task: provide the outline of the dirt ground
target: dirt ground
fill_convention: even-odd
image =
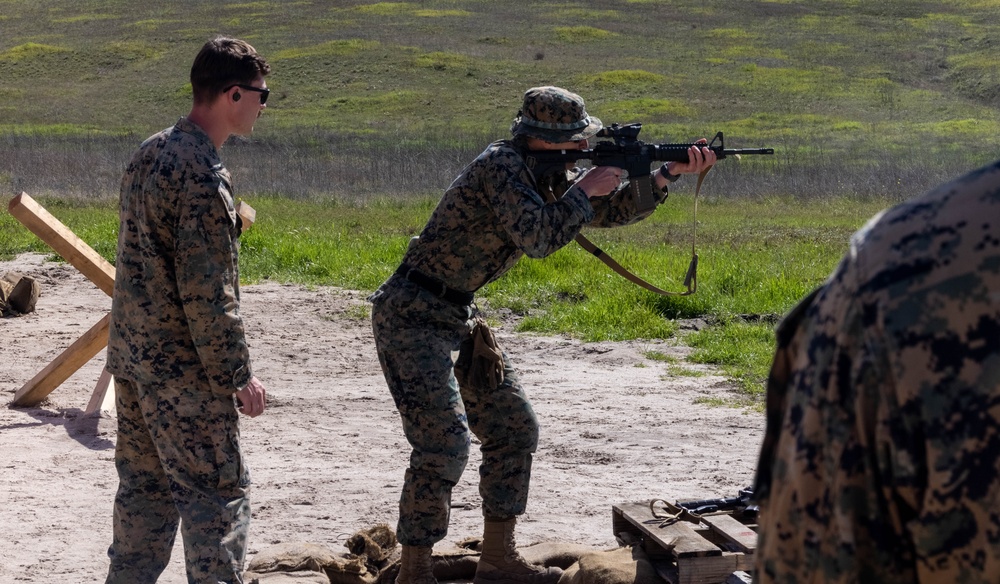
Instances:
[[[687,349],[665,342],[582,343],[569,338],[516,334],[508,321],[496,333],[518,368],[541,424],[541,442],[535,459],[528,511],[519,524],[518,542],[523,545],[544,541],[574,542],[602,549],[615,546],[611,506],[623,502],[732,496],[751,482],[765,422],[762,413],[700,404],[702,398],[726,398],[734,390],[711,370],[684,363],[683,369],[702,371],[702,376],[675,375],[668,363],[643,357],[650,350],[682,358]],[[243,287],[242,310],[247,326],[255,372],[270,391],[266,414],[242,421],[243,444],[253,480],[249,558],[270,545],[293,540],[321,544],[339,553],[350,533],[383,522],[395,527],[399,491],[409,451],[377,362],[363,294],[353,291],[268,283]],[[35,408],[10,408],[14,393],[110,309],[110,299],[69,265],[42,261],[44,256],[27,254],[0,264],[0,272],[19,271],[37,277],[43,291],[34,314],[0,320],[0,461],[0,582],[101,582],[106,574],[113,499],[117,483],[114,465],[115,422],[113,411],[98,417],[81,417],[104,365],[103,351]],[[476,450],[455,492],[448,542],[482,534]],[[160,583],[184,584],[183,551],[178,537],[171,561]]]

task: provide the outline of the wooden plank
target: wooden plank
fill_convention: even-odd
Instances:
[[[36,405],[45,399],[50,393],[84,365],[107,345],[109,336],[110,312],[58,356],[46,367],[17,391],[11,403],[14,406],[31,406]]]
[[[749,527],[736,519],[729,514],[701,516],[701,521],[709,526],[713,531],[738,547],[741,552],[748,553],[752,553],[756,550],[757,537],[757,533]]]
[[[115,274],[115,268],[63,224],[29,196],[23,192],[11,200],[8,206],[9,212],[32,232],[46,243],[57,253],[82,273],[100,289],[110,296],[113,294]]]
[[[102,410],[110,410],[114,408],[115,402],[114,380],[112,375],[105,366],[100,376],[90,400],[84,412],[84,415],[90,415],[98,412]]]
[[[236,206],[235,210],[240,217],[242,226],[241,227],[241,231],[246,231],[252,226],[255,221],[256,215],[256,211],[248,204],[241,200]]]
[[[717,556],[722,554],[722,550],[717,546],[696,533],[689,523],[682,521],[662,526],[663,519],[653,517],[648,505],[644,503],[626,503],[613,506],[613,510],[618,513],[626,520],[637,528],[650,540],[678,558],[693,556]]]
[[[678,561],[678,579],[677,584],[718,584],[724,582],[731,574],[739,569],[739,558],[742,554],[727,553],[721,556],[707,557],[691,557]]]

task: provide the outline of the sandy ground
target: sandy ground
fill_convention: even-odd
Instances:
[[[496,333],[518,368],[542,426],[528,511],[519,524],[518,541],[523,545],[544,541],[574,542],[601,548],[614,547],[611,505],[625,502],[730,496],[750,484],[765,422],[761,413],[699,404],[701,398],[726,398],[733,391],[723,378],[702,367],[703,376],[673,375],[669,364],[643,357],[648,350],[682,357],[687,349],[663,342],[583,343],[566,338],[515,334],[507,322]],[[243,444],[253,480],[249,557],[272,544],[297,540],[324,545],[340,553],[349,534],[384,521],[394,527],[400,486],[409,451],[377,362],[363,295],[353,291],[268,283],[244,287],[242,312],[247,324],[255,372],[268,388],[270,401],[264,416],[242,420]],[[17,270],[37,277],[43,288],[36,312],[23,317],[0,319],[0,425],[0,583],[46,582],[101,583],[106,573],[113,498],[117,484],[114,463],[115,422],[112,411],[95,418],[81,417],[104,365],[103,351],[33,409],[8,407],[16,391],[108,311],[111,300],[69,265],[43,261],[43,255],[26,255],[0,265],[0,273]],[[449,542],[482,534],[476,451],[455,491]],[[179,537],[162,584],[184,584],[183,552]]]

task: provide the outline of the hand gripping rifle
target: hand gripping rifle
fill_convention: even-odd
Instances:
[[[628,189],[639,213],[645,213],[658,205],[652,189],[651,165],[655,162],[688,162],[688,149],[693,146],[703,146],[711,149],[719,160],[732,156],[738,158],[742,155],[770,155],[774,153],[773,148],[725,149],[723,132],[718,132],[708,144],[687,143],[665,144],[647,144],[637,139],[642,123],[635,123],[622,126],[617,123],[601,129],[595,136],[612,139],[597,142],[593,148],[585,150],[554,150],[528,151],[525,162],[536,176],[541,176],[550,169],[583,159],[590,160],[593,166],[612,166],[624,169],[628,174]],[[684,279],[686,292],[667,292],[645,281],[621,266],[582,235],[578,235],[576,239],[581,246],[600,259],[625,278],[652,292],[663,295],[688,295],[696,292],[698,259],[692,240],[692,259]],[[708,168],[698,178],[695,194],[695,212],[694,223],[696,228],[697,197]]]

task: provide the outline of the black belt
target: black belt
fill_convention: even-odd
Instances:
[[[399,275],[405,279],[418,285],[436,296],[454,304],[466,306],[472,304],[474,297],[473,292],[466,292],[448,288],[444,283],[421,272],[404,263],[400,265],[395,274]]]

